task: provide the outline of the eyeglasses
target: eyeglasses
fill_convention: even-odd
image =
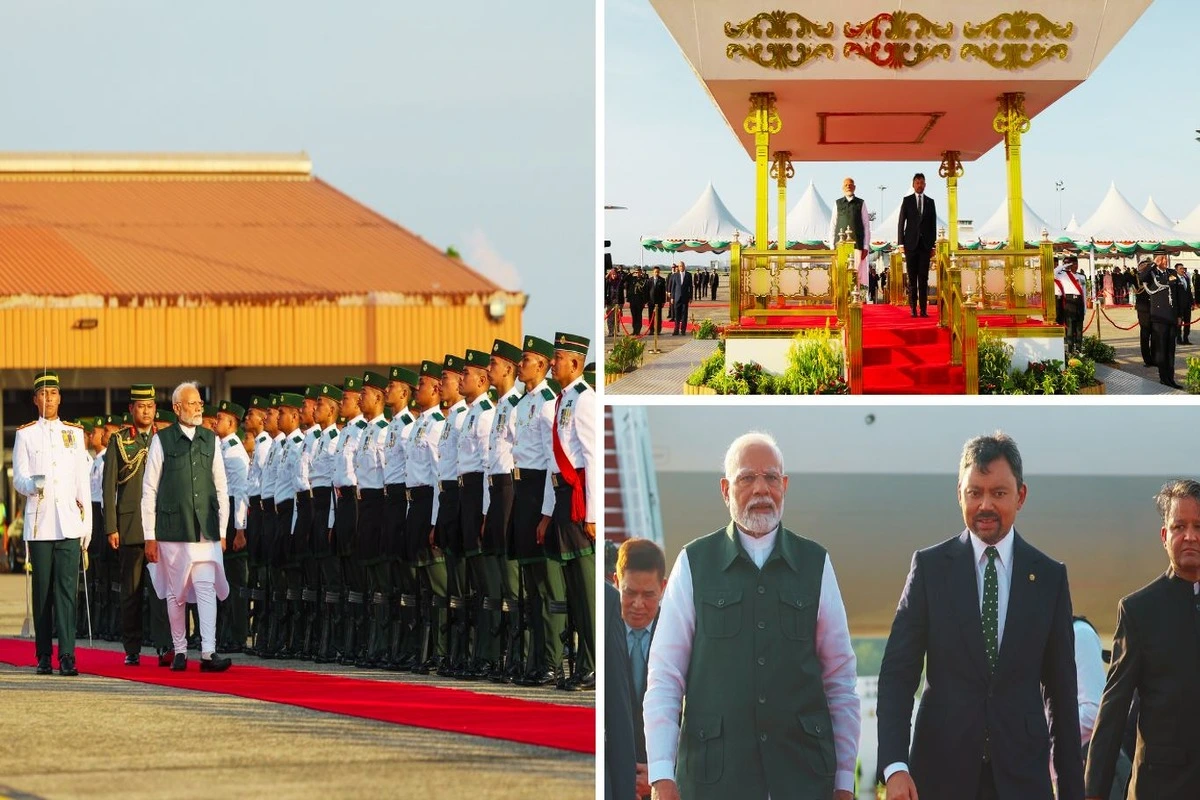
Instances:
[[[774,471],[768,472],[751,472],[741,473],[734,478],[734,484],[740,488],[749,488],[755,485],[760,478],[765,481],[768,487],[772,489],[776,489],[781,487],[783,483],[784,477],[781,473]]]

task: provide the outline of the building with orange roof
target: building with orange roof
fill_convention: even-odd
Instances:
[[[208,388],[210,402],[228,398],[244,401],[251,393],[321,381],[340,383],[344,375],[489,347],[494,337],[519,342],[526,295],[504,290],[463,263],[314,176],[306,154],[0,154],[0,388],[4,389],[0,412],[6,468],[15,428],[35,415],[28,393],[34,372],[47,365],[60,371],[66,417],[101,411],[124,412],[130,382],[154,382],[162,403],[176,383],[193,378]]]

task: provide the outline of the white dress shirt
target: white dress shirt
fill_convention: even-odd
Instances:
[[[550,474],[555,468],[552,438],[552,430],[555,423],[554,406],[554,394],[544,379],[522,397],[516,406],[515,437],[512,453],[515,468],[547,470],[542,510],[542,516],[552,516],[554,506],[554,494]]]
[[[458,456],[459,440],[466,416],[467,406],[465,399],[460,399],[445,412],[446,424],[442,429],[441,438],[439,443],[438,476],[438,481],[457,481],[458,475]]]
[[[335,467],[332,485],[339,488],[353,487],[357,485],[357,478],[354,471],[354,462],[356,451],[366,427],[365,419],[361,413],[348,421],[336,440],[336,449]]]
[[[296,485],[299,466],[299,457],[303,444],[303,434],[297,429],[290,434],[285,435],[279,443],[281,447],[280,452],[275,458],[274,503],[278,504],[293,501],[297,492]]]
[[[294,486],[296,494],[309,493],[313,487],[312,480],[312,461],[319,445],[322,432],[320,426],[315,424],[303,433],[303,438],[297,456],[296,466],[293,472],[295,482]]]
[[[248,498],[248,474],[250,459],[236,434],[231,434],[220,441],[228,488],[228,495],[234,499],[233,513],[235,530],[245,530],[247,522]]]
[[[33,541],[49,541],[67,539],[83,539],[85,549],[91,537],[92,517],[90,478],[82,427],[64,423],[60,418],[48,420],[41,416],[36,422],[17,428],[13,450],[13,486],[16,491],[27,498],[23,539]],[[35,475],[44,476],[44,482],[40,498],[34,479]]]
[[[1001,650],[1011,583],[1014,529],[1010,528],[1007,534],[995,546],[999,555],[995,563],[997,573],[997,654]],[[988,562],[986,554],[987,545],[974,532],[969,532],[969,539],[974,551],[978,606],[982,617],[985,572]],[[886,767],[883,772],[885,782],[895,773],[901,771],[909,771],[907,762],[894,762]]]
[[[602,470],[596,457],[595,444],[596,416],[596,395],[581,376],[563,390],[558,406],[556,424],[559,441],[567,458],[575,468],[584,470],[586,511],[585,522],[595,524],[601,500],[600,481]],[[558,473],[557,459],[551,470]]]
[[[103,504],[103,475],[106,451],[102,449],[95,457],[91,457],[90,478],[90,485],[92,502]]]
[[[430,520],[436,521],[439,508],[436,486],[438,478],[439,447],[446,418],[441,414],[438,406],[434,405],[422,412],[418,417],[407,440],[406,488],[411,489],[418,487],[435,487],[433,494],[433,512]]]
[[[680,718],[695,630],[696,619],[691,572],[686,551],[681,552],[675,564],[662,600],[653,646],[650,650],[646,693],[643,704],[650,783],[664,779],[674,780],[680,729]],[[832,722],[836,758],[835,789],[853,791],[860,732],[860,701],[856,693],[856,659],[851,643],[845,609],[830,559],[826,555],[817,615],[816,650],[822,666],[822,680]],[[760,570],[772,551],[778,531],[756,539],[739,532],[740,542]]]
[[[340,434],[335,424],[331,424],[321,431],[310,453],[309,478],[310,484],[314,487],[331,487],[335,468],[335,463],[337,452],[337,442]]]
[[[1101,641],[1097,633],[1091,625],[1081,620],[1076,620],[1073,625],[1075,641],[1075,661],[1077,669],[1078,697],[1078,712],[1082,745],[1086,746],[1090,741],[1098,713],[1099,705],[1106,681],[1106,675]]]
[[[263,472],[267,464],[272,441],[269,435],[264,431],[255,437],[253,453],[247,477],[249,495],[261,497],[262,491]]]
[[[359,442],[355,457],[354,467],[358,489],[383,489],[386,466],[386,434],[388,423],[382,413],[368,422]]]
[[[522,395],[523,385],[516,384],[497,400],[489,440],[485,472],[488,476],[511,474],[513,467],[513,445],[516,433],[516,407]],[[485,495],[483,509],[485,516],[490,508],[490,490]]]
[[[404,431],[416,419],[407,409],[394,415],[388,426],[385,439],[385,485],[404,485],[406,480],[406,457],[404,435]]]

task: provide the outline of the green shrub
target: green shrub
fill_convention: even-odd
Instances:
[[[1079,379],[1075,373],[1067,369],[1061,360],[1052,359],[1048,360],[1030,362],[1024,371],[1014,371],[1012,375],[1017,391],[1007,392],[1013,394],[1058,395],[1071,395],[1079,393]]]
[[[687,385],[696,386],[708,385],[714,377],[724,372],[725,362],[725,357],[723,349],[719,349],[703,361],[689,376],[686,381]]]
[[[631,336],[621,335],[616,341],[605,362],[605,372],[613,374],[626,373],[640,365],[643,359],[645,345],[641,340]]]
[[[1186,359],[1187,369],[1187,374],[1185,380],[1185,388],[1188,393],[1195,394],[1200,394],[1200,357],[1190,357]]]
[[[719,332],[716,323],[709,319],[702,321],[695,333],[693,338],[700,339],[706,339],[713,340],[718,338]]]
[[[977,349],[978,355],[979,394],[1002,394],[1015,393],[1007,390],[1013,386],[1011,378],[1013,347],[993,335],[980,332]]]
[[[840,347],[836,345],[834,335],[828,328],[824,332],[810,335],[797,335],[790,346],[788,354],[788,367],[776,380],[776,394],[847,394],[850,390],[844,378],[844,357]]]
[[[1097,336],[1088,336],[1083,339],[1080,355],[1095,362],[1106,363],[1114,363],[1116,360],[1116,351],[1114,347],[1102,341]]]
[[[1068,360],[1066,367],[1067,371],[1075,376],[1078,388],[1095,386],[1099,384],[1096,374],[1096,362],[1090,358],[1086,357],[1073,357]]]

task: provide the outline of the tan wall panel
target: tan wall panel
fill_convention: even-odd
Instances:
[[[501,323],[492,322],[483,308],[476,306],[381,306],[375,308],[374,359],[368,359],[368,308],[324,305],[303,307],[236,306],[193,308],[30,308],[0,309],[0,369],[39,369],[44,363],[60,369],[151,367],[282,367],[373,363],[378,365],[415,364],[426,358],[440,360],[445,353],[463,353],[467,348],[488,349],[496,337],[518,344],[522,334],[520,309],[510,309]],[[97,327],[79,331],[71,327],[80,319],[97,319]]]

